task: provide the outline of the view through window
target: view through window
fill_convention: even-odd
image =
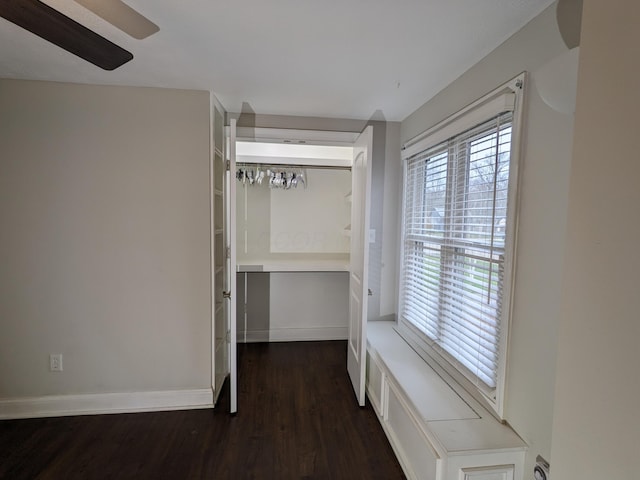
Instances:
[[[401,295],[401,322],[406,324],[477,385],[486,395],[491,395],[496,386],[500,351],[500,333],[503,303],[507,209],[512,131],[512,112],[507,112],[450,139],[408,158],[405,172],[404,235]]]

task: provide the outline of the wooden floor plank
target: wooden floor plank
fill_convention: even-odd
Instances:
[[[0,421],[0,479],[266,479],[404,479],[400,467],[371,407],[359,408],[346,372],[346,342],[270,343],[239,345],[239,396],[238,415],[228,415],[229,394],[223,390],[217,409]]]

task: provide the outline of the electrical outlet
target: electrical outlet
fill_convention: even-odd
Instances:
[[[50,354],[50,371],[53,372],[62,372],[63,370],[63,358],[62,354]]]

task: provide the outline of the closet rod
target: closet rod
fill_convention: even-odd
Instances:
[[[267,164],[261,163],[253,163],[237,162],[236,165],[238,167],[258,167],[258,166],[262,169],[275,169],[279,168],[290,169],[315,169],[346,170],[351,171],[353,167],[349,166],[340,166],[318,165],[285,164],[271,163]]]

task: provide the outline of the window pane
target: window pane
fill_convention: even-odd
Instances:
[[[447,177],[448,157],[446,150],[426,160],[425,178],[424,201],[425,210],[424,214],[425,220],[425,234],[434,237],[442,238],[444,234],[444,223]]]
[[[403,284],[403,290],[405,298],[403,315],[408,319],[420,330],[431,338],[437,338],[439,326],[439,299],[441,260],[440,246],[417,241],[407,241],[404,250],[405,280]]]
[[[447,258],[446,277],[443,283],[444,290],[442,304],[442,337],[438,340],[442,347],[489,387],[495,387],[494,373],[497,367],[499,330],[501,277],[500,257],[486,258],[477,255],[473,249],[454,249]]]
[[[507,210],[511,140],[511,114],[507,113],[411,158],[407,162],[405,192],[405,236],[402,282],[403,305],[402,318],[413,325],[440,348],[442,354],[487,387],[496,387],[499,349]]]

